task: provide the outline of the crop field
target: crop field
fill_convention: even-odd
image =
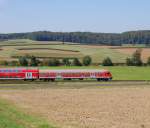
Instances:
[[[16,89],[12,88],[12,86],[18,86],[16,85],[11,85],[1,88],[1,86],[5,85],[0,85],[0,99],[6,100],[14,104],[21,109],[31,114],[39,116],[58,127],[59,128],[150,128],[150,115],[149,117],[150,109],[150,100],[149,102],[150,96],[150,83],[148,82],[141,83],[137,82],[128,83],[124,82],[110,83],[106,86],[106,83],[88,82],[83,83],[77,82],[64,82],[60,82],[58,83],[53,83],[36,85],[32,84],[22,85]],[[7,108],[0,107],[0,110],[7,110]],[[33,128],[40,128],[40,127],[33,126]],[[13,128],[11,127],[1,127],[4,128]],[[15,128],[23,128],[21,127],[12,127]],[[42,126],[42,128],[50,128]],[[27,87],[31,86],[31,88]],[[1,107],[1,101],[0,104]],[[1,119],[0,122],[1,125]]]
[[[60,59],[65,58],[72,58],[76,57],[80,59],[82,59],[84,56],[89,55],[92,57],[93,61],[93,63],[98,63],[102,62],[104,58],[109,57],[111,58],[114,63],[124,63],[127,57],[130,57],[137,48],[140,48],[138,47],[127,47],[121,46],[123,47],[108,46],[88,45],[83,45],[68,43],[63,44],[62,42],[44,42],[40,41],[22,40],[12,40],[8,41],[0,42],[0,59],[3,60],[16,60],[18,57],[28,55],[35,56],[41,58],[56,58]],[[147,59],[150,55],[150,48],[146,48],[142,47],[142,58],[145,63]]]
[[[98,63],[102,62],[104,58],[109,57],[111,58],[114,63],[124,63],[127,57],[130,57],[137,48],[141,48],[139,46],[135,47],[126,47],[122,46],[122,47],[109,46],[89,45],[82,45],[70,43],[66,43],[64,44],[61,42],[44,42],[40,41],[22,40],[12,40],[8,41],[0,42],[0,59],[3,60],[16,60],[18,57],[26,55],[33,55],[40,58],[56,58],[60,59],[65,58],[72,58],[76,57],[80,59],[82,59],[84,56],[89,55],[92,57],[93,61],[93,63]],[[147,59],[150,55],[150,48],[147,48],[141,47],[142,49],[142,58],[145,63]]]
[[[113,48],[116,50],[121,53],[131,56],[137,49],[138,48]],[[150,48],[141,48],[142,56],[141,57],[144,62],[147,62],[148,57],[150,57]]]
[[[11,103],[2,99],[0,99],[0,128],[57,128],[52,126],[48,124],[48,122],[43,119],[40,118],[34,115],[34,116],[26,112],[24,112],[14,104],[11,101]]]

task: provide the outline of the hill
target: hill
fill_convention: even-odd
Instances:
[[[43,31],[24,33],[18,33],[4,34],[0,34],[0,40],[20,39],[29,39],[37,41],[56,41],[67,42],[71,42],[83,44],[95,44],[110,45],[114,45],[131,44],[144,44],[149,45],[150,43],[150,32],[149,30],[146,30],[142,31],[133,31],[121,33],[101,33],[83,32],[57,32]]]
[[[17,61],[20,56],[24,56],[28,55],[30,56],[34,56],[40,59],[45,59],[56,58],[62,60],[60,59],[67,58],[71,58],[69,59],[77,58],[81,60],[81,62],[83,57],[88,55],[92,57],[93,63],[94,64],[98,64],[102,62],[104,58],[109,57],[112,59],[113,63],[125,63],[127,57],[129,57],[134,53],[136,49],[141,48],[142,50],[142,59],[145,63],[147,60],[147,59],[150,55],[150,48],[145,47],[142,45],[131,46],[124,45],[126,46],[114,46],[98,45],[76,44],[68,43],[64,42],[64,43],[56,41],[36,41],[24,39],[18,39],[16,40],[0,41],[0,62],[7,61]]]
[[[79,58],[81,61],[83,57],[87,55],[91,56],[93,60],[93,63],[98,63],[102,62],[104,58],[108,56],[111,57],[114,62],[119,63],[123,63],[128,55],[125,54],[117,51],[116,49],[112,49],[110,46],[106,46],[88,45],[72,44],[66,43],[62,44],[62,42],[46,41],[47,42],[40,41],[36,41],[28,40],[22,39],[24,40],[11,40],[0,42],[0,60],[8,60],[6,61],[17,60],[21,56],[27,56],[25,55],[35,56],[40,59],[57,58],[57,59],[68,58]]]

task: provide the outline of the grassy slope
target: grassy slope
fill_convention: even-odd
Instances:
[[[56,69],[79,69],[77,68],[84,69],[106,69],[110,70],[113,76],[113,80],[150,80],[150,67],[130,67],[122,66],[106,67],[97,66],[85,67],[67,67],[64,66],[60,67],[44,67],[41,69],[45,68]]]
[[[7,58],[5,59],[10,59],[12,55],[13,56],[18,56],[28,54],[37,56],[42,57],[74,57],[81,58],[84,56],[89,55],[93,58],[93,62],[96,63],[97,63],[101,62],[104,58],[109,56],[110,57],[112,58],[113,62],[124,62],[127,56],[127,55],[120,53],[113,49],[106,48],[102,48],[98,46],[96,47],[85,45],[61,45],[63,44],[59,45],[57,44],[61,42],[39,42],[27,40],[12,40],[14,41],[0,42],[0,47],[1,45],[3,49],[4,50],[0,51],[0,58],[1,60]],[[45,51],[47,50],[28,50],[24,51],[16,50],[19,48],[50,48],[57,49],[72,50],[76,50],[80,52],[75,54],[74,53],[68,52],[61,52],[63,51],[57,52],[59,51],[54,52],[53,50]],[[54,44],[52,45],[38,45],[40,44],[44,44],[44,43],[48,44]],[[2,46],[4,45],[11,45],[9,46]],[[12,45],[17,45],[15,46],[10,46]],[[25,45],[27,46],[23,46],[23,45],[27,44]],[[22,46],[18,46],[19,45],[20,45]]]
[[[0,128],[53,128],[55,127],[50,126],[47,122],[40,119],[36,117],[32,116],[26,114],[21,111],[19,111],[16,107],[11,104],[6,102],[7,101],[1,100],[0,101]]]

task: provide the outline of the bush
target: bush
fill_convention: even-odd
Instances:
[[[141,59],[141,49],[139,49],[135,51],[135,54],[134,52],[131,58],[127,58],[126,63],[128,66],[142,66],[143,64],[142,60]]]
[[[50,59],[48,62],[48,66],[59,66],[60,65],[60,61],[57,59]]]
[[[4,66],[8,66],[8,62],[6,61],[0,61],[0,65]]]
[[[20,56],[19,61],[20,66],[28,66],[28,61],[26,57],[21,57]]]
[[[103,66],[113,66],[112,60],[108,57],[104,59],[102,63]]]
[[[88,66],[92,63],[92,58],[89,56],[85,56],[83,59],[83,65]]]
[[[7,64],[10,66],[19,66],[20,65],[18,61],[11,61]]]
[[[37,58],[33,56],[31,57],[30,66],[38,66],[39,60],[35,59]]]
[[[44,59],[40,62],[40,66],[49,66],[49,60],[48,59]]]
[[[126,61],[126,65],[128,66],[132,66],[133,65],[132,60],[131,58],[127,58]]]
[[[147,64],[148,65],[150,66],[150,57],[148,57]]]
[[[74,58],[73,61],[73,66],[82,66],[81,62],[77,59],[79,58]]]
[[[70,66],[71,64],[71,63],[68,58],[64,58],[62,61],[63,65]]]

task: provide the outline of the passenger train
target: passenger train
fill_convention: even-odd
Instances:
[[[67,70],[69,69],[63,70],[45,70],[41,69],[25,68],[10,68],[4,69],[0,68],[0,80],[39,80],[50,81],[54,81],[58,79],[66,80],[79,79],[77,80],[90,79],[96,79],[98,81],[107,81],[112,80],[112,75],[110,71],[106,70],[91,70],[81,69],[77,69]]]

